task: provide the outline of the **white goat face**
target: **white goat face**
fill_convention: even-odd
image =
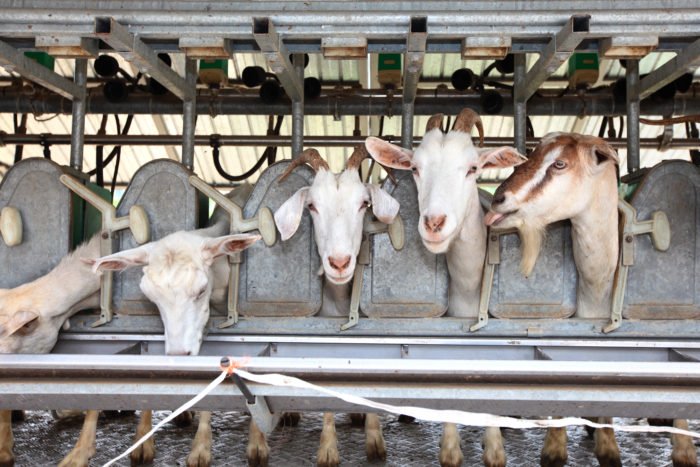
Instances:
[[[244,234],[229,235],[213,238],[206,237],[190,232],[176,232],[155,242],[98,259],[93,266],[94,271],[112,270],[117,271],[133,266],[144,266],[140,289],[158,308],[164,325],[166,354],[171,355],[197,355],[200,349],[206,325],[210,315],[209,304],[213,282],[212,264],[216,258],[243,250],[259,239],[260,235]]]
[[[311,186],[302,188],[286,201],[275,213],[274,218],[281,235],[282,240],[286,240],[294,234],[299,226],[304,208],[308,209],[312,217],[317,248],[327,280],[335,284],[344,284],[352,280],[362,238],[363,223],[366,211],[371,206],[376,218],[385,223],[392,223],[399,210],[398,202],[376,185],[366,184],[361,181],[357,170],[346,170],[337,176],[325,169],[319,169]]]
[[[445,135],[436,127],[426,133],[420,145],[414,152],[391,144],[378,138],[368,137],[365,143],[366,147],[371,156],[383,165],[401,170],[412,170],[417,188],[420,217],[419,230],[423,243],[429,251],[437,254],[446,252],[454,239],[459,235],[466,217],[470,214],[470,209],[480,209],[478,201],[477,178],[484,169],[508,167],[522,163],[525,159],[512,148],[508,147],[480,150],[473,145],[470,135],[461,131],[451,131]]]
[[[55,344],[63,321],[62,315],[54,319],[50,310],[37,310],[34,306],[32,297],[19,294],[10,294],[4,290],[0,290],[0,354],[15,353],[27,353],[40,354],[49,353]]]

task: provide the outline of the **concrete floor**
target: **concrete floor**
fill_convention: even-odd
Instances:
[[[336,420],[342,466],[384,465],[389,466],[424,466],[437,465],[438,450],[441,428],[439,424],[418,421],[409,424],[401,423],[393,416],[383,416],[382,420],[387,449],[387,462],[373,464],[367,463],[364,453],[364,438],[362,428],[351,426],[348,415],[339,414]],[[28,412],[26,421],[14,425],[16,463],[17,467],[55,466],[71,448],[79,433],[81,420],[54,421],[49,412]],[[297,427],[280,427],[270,436],[271,466],[314,466],[322,422],[321,414],[305,414]],[[249,418],[245,413],[216,413],[212,419],[213,439],[213,466],[246,466],[245,451]],[[671,445],[668,436],[653,434],[631,434],[617,433],[624,466],[670,466]],[[98,425],[97,453],[91,462],[91,466],[98,466],[115,457],[130,446],[138,419],[136,415],[127,415],[116,418],[101,417]],[[196,425],[184,428],[168,425],[155,435],[157,453],[154,466],[183,466],[196,430]],[[509,466],[535,467],[539,465],[539,453],[544,435],[542,430],[503,430]],[[593,441],[587,437],[584,428],[569,428],[569,466],[597,466],[593,451]],[[481,429],[462,427],[460,431],[466,466],[481,466]],[[155,412],[154,423],[164,418],[168,412]],[[630,419],[615,419],[619,423],[646,423]],[[700,430],[700,423],[692,422],[691,429]],[[127,460],[119,465],[129,465]]]

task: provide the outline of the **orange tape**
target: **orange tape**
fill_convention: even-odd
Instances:
[[[235,371],[237,369],[246,367],[250,361],[250,357],[246,356],[236,360],[228,356],[229,364],[226,368],[221,364],[221,369],[227,372],[227,376],[231,376]]]

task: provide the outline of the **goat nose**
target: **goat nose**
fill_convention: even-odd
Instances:
[[[440,215],[438,216],[424,216],[424,225],[427,230],[436,233],[440,232],[444,226],[446,219],[446,215]]]
[[[492,200],[492,204],[502,204],[505,200],[506,197],[505,194],[501,193],[497,193],[493,198]]]
[[[351,259],[351,255],[345,256],[330,256],[328,259],[330,266],[334,269],[338,271],[342,271],[349,266]]]

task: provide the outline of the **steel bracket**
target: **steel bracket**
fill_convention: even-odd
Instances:
[[[363,238],[354,273],[351,294],[350,310],[348,316],[348,322],[340,326],[341,331],[347,330],[357,325],[359,321],[359,306],[363,283],[364,268],[371,263],[370,243],[369,240],[370,236],[379,233],[388,233],[391,244],[395,250],[400,251],[405,246],[405,235],[403,223],[401,217],[397,215],[393,223],[388,225],[375,220],[369,221],[365,217],[365,222],[363,228]]]
[[[246,405],[259,430],[267,436],[272,432],[279,422],[280,414],[270,412],[270,410],[265,397],[254,395],[248,386],[238,374],[232,373],[231,378],[243,395],[246,400]]]
[[[120,230],[129,229],[137,243],[144,244],[150,240],[150,225],[146,211],[140,205],[135,205],[130,208],[128,216],[117,217],[116,208],[109,202],[105,200],[88,188],[81,182],[69,175],[64,174],[59,178],[62,183],[81,198],[88,202],[100,212],[102,217],[100,248],[100,255],[105,256],[113,253],[112,241],[115,233]],[[112,305],[113,281],[113,271],[104,271],[100,280],[100,319],[90,326],[95,327],[111,322],[113,314]]]
[[[635,236],[646,234],[650,235],[654,248],[660,251],[666,251],[670,246],[671,232],[667,215],[661,211],[655,211],[652,215],[650,220],[638,221],[636,209],[630,204],[619,198],[618,203],[618,209],[621,215],[622,229],[621,245],[619,255],[617,272],[614,285],[610,323],[602,329],[604,333],[608,333],[620,327],[622,323],[622,311],[626,288],[629,267],[634,265],[634,252]]]
[[[272,212],[266,207],[261,207],[255,217],[248,219],[244,219],[242,209],[234,200],[230,199],[193,174],[189,179],[190,184],[199,191],[211,199],[230,215],[230,233],[243,233],[258,230],[262,236],[264,243],[268,246],[272,246],[276,240],[276,228]],[[216,327],[221,329],[233,326],[238,322],[238,297],[241,257],[240,252],[229,257],[230,270],[227,303],[227,319]]]

